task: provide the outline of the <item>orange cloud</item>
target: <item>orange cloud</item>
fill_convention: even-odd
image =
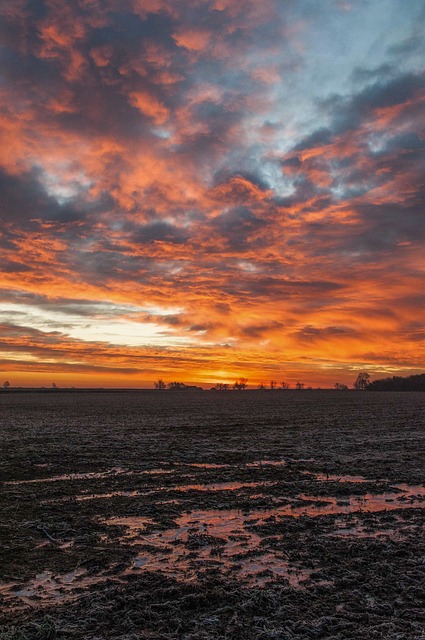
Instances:
[[[44,13],[24,1],[1,7],[0,12],[16,42],[8,41],[0,110],[0,192],[0,225],[2,361],[10,379],[49,382],[53,372],[62,382],[83,380],[108,385],[149,384],[157,377],[230,382],[244,374],[253,386],[272,377],[332,386],[336,371],[340,382],[350,383],[357,368],[414,372],[425,356],[421,293],[424,273],[422,219],[423,81],[416,71],[375,69],[347,71],[344,88],[322,68],[323,88],[309,59],[314,48],[308,38],[317,15],[305,16],[301,7],[274,2],[219,0],[187,4],[162,0],[133,0],[125,7],[117,0],[86,0],[72,4],[46,0]],[[110,340],[92,339],[97,326],[108,323],[116,329]],[[87,337],[75,337],[84,318]],[[332,18],[338,24],[339,9]]]

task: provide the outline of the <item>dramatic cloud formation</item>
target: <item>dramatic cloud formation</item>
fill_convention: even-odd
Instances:
[[[0,251],[2,276],[0,295],[0,360],[4,378],[15,384],[73,384],[77,386],[151,386],[156,377],[203,382],[231,382],[244,374],[252,385],[272,379],[326,386],[338,381],[351,384],[360,368],[373,373],[421,373],[425,360],[424,288],[425,134],[424,1],[416,0],[341,1],[282,0],[127,0],[7,0],[0,5]]]

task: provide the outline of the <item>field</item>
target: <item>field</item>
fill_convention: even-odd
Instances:
[[[357,639],[425,640],[424,440],[425,393],[373,393],[349,391],[246,391],[238,392],[100,392],[0,393],[0,510],[0,639],[9,640],[64,638],[137,640],[143,638],[175,640],[323,638],[337,640]]]

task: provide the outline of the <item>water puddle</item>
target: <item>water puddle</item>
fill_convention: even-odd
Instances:
[[[386,526],[379,522],[363,523],[359,518],[355,517],[348,522],[342,519],[336,519],[334,524],[335,530],[326,534],[328,537],[355,538],[389,539],[395,541],[401,541],[412,535],[415,535],[415,526],[410,524],[406,524],[398,517]]]
[[[377,494],[367,493],[361,496],[349,496],[340,498],[317,496],[311,496],[304,494],[299,494],[302,500],[314,502],[314,506],[309,505],[305,507],[299,506],[292,509],[292,512],[278,515],[286,515],[299,516],[306,515],[313,517],[324,515],[328,515],[349,514],[357,512],[375,512],[409,508],[421,508],[424,499],[423,495],[413,495],[408,493],[389,493]]]
[[[153,475],[165,475],[174,473],[173,469],[153,469],[137,471],[138,470],[127,470],[120,467],[116,467],[106,471],[100,472],[87,472],[63,474],[50,477],[11,481],[7,481],[2,484],[6,485],[17,486],[31,484],[36,484],[58,482],[65,481],[84,480],[99,479],[118,476]]]
[[[317,515],[344,514],[359,511],[373,511],[390,510],[412,506],[425,500],[425,488],[420,486],[413,486],[401,485],[392,485],[401,492],[399,493],[390,492],[382,494],[367,493],[361,496],[350,496],[338,498],[330,496],[311,496],[304,494],[300,494],[300,498],[306,502],[316,502],[315,508],[308,506],[288,507],[283,514],[280,510],[278,515],[288,515],[293,516],[308,515],[313,517]],[[171,485],[167,487],[163,486],[146,491],[134,490],[128,491],[120,490],[104,493],[88,493],[64,498],[59,500],[55,499],[43,501],[43,504],[52,502],[69,501],[85,501],[99,499],[109,499],[117,497],[138,497],[149,496],[162,493],[166,491],[174,491],[184,493],[191,491],[208,492],[235,491],[246,488],[256,488],[276,486],[276,482],[228,482],[205,484]],[[252,499],[268,498],[275,502],[277,496],[270,496],[266,493],[258,493],[248,496]]]
[[[419,485],[409,485],[405,483],[399,484],[393,484],[392,486],[405,493],[404,499],[416,499],[425,498],[425,486]]]
[[[254,509],[246,513],[239,510],[203,510],[186,513],[175,520],[176,528],[156,531],[153,519],[127,517],[109,519],[106,524],[125,526],[124,540],[141,548],[134,560],[131,571],[159,571],[179,579],[190,580],[195,579],[205,571],[214,569],[226,576],[237,577],[249,585],[262,584],[270,578],[285,577],[293,587],[298,587],[308,581],[311,574],[304,568],[291,565],[282,552],[267,548],[267,539],[262,539],[252,528],[257,525],[275,524],[283,517],[317,517],[331,515],[342,515],[363,512],[368,513],[422,507],[423,495],[412,495],[410,487],[403,493],[366,494],[360,497],[352,496],[343,499],[302,494],[294,502],[275,508],[258,510]],[[344,533],[349,536],[349,531],[360,531],[359,526],[353,525]]]
[[[194,468],[209,469],[214,469],[227,468],[231,466],[232,465],[227,464],[211,463],[182,463],[181,462],[182,466],[186,466]]]
[[[286,460],[270,460],[266,459],[242,464],[243,465],[233,465],[226,463],[205,463],[201,462],[197,463],[175,463],[179,466],[183,466],[195,468],[206,469],[214,469],[227,468],[241,466],[247,468],[269,466],[286,466]]]
[[[222,483],[201,484],[183,485],[179,485],[168,487],[169,490],[186,492],[191,490],[198,491],[216,492],[223,491],[235,491],[244,488],[249,488],[263,486],[269,486],[276,483],[264,482],[220,482]]]
[[[81,568],[76,569],[63,575],[55,575],[49,571],[45,571],[36,575],[35,578],[23,586],[16,582],[0,584],[0,595],[5,602],[16,608],[16,601],[26,605],[34,606],[45,605],[58,604],[78,596],[81,589],[85,589],[104,580],[104,576],[88,576],[86,570]]]
[[[316,480],[323,481],[332,481],[344,483],[363,483],[370,482],[362,476],[354,475],[333,474],[325,473],[319,473],[304,471],[303,474],[313,476]]]
[[[200,484],[194,484],[162,486],[145,491],[137,490],[119,490],[110,492],[98,493],[83,493],[71,496],[67,496],[57,499],[55,498],[42,501],[41,504],[47,504],[73,501],[78,502],[101,499],[109,499],[117,497],[139,497],[148,496],[169,491],[175,491],[184,493],[191,491],[208,492],[235,491],[245,488],[253,488],[271,486],[276,483],[270,482],[220,482],[222,483]]]
[[[355,514],[392,511],[398,509],[415,509],[424,507],[425,487],[418,485],[394,484],[390,492],[378,494],[367,493],[362,496],[335,497],[300,494],[294,499],[287,499],[286,504],[258,509],[254,505],[247,511],[232,509],[201,509],[186,513],[175,518],[175,528],[162,530],[154,519],[133,517],[111,518],[105,521],[107,525],[123,527],[122,543],[134,545],[135,555],[131,567],[112,579],[120,580],[126,575],[146,571],[157,571],[180,580],[195,580],[215,572],[231,579],[239,579],[245,586],[264,585],[270,580],[283,579],[294,588],[304,588],[315,581],[314,570],[290,561],[285,552],[283,534],[261,537],[255,527],[267,524],[271,531],[281,518],[317,517],[331,515],[343,516],[353,514],[348,523],[343,517],[336,520],[334,530],[324,535],[344,538],[389,537],[394,539],[411,534],[409,526],[400,528],[392,521],[387,528],[378,520],[364,524]],[[48,571],[42,572],[24,586],[16,582],[0,584],[0,599],[9,606],[37,606],[61,602],[80,596],[82,590],[107,579],[106,575],[88,576],[85,569],[79,568],[62,575],[55,575]],[[247,487],[256,487],[274,483],[244,482],[223,482],[225,483],[184,485],[157,488],[148,492],[158,494],[165,490],[188,491],[234,491]],[[80,500],[119,495],[147,495],[134,491],[78,496]],[[259,493],[255,496],[269,497]],[[278,540],[280,548],[275,548]]]
[[[64,481],[70,481],[84,479],[97,479],[126,474],[126,470],[118,467],[101,472],[95,472],[73,473],[65,474],[43,478],[39,478],[24,480],[10,481],[4,482],[4,485],[21,485],[45,483]]]
[[[312,571],[290,564],[283,553],[268,550],[262,547],[262,537],[245,527],[251,521],[238,510],[205,510],[183,515],[176,520],[176,528],[152,532],[151,528],[156,525],[152,519],[136,518],[114,518],[107,522],[112,525],[120,525],[126,528],[124,539],[139,546],[141,550],[136,555],[129,573],[141,571],[159,571],[170,576],[188,581],[198,578],[205,572],[216,570],[227,577],[236,578],[249,585],[261,585],[272,578],[285,577],[293,587],[298,587],[309,578]]]
[[[259,460],[261,461],[256,461],[251,463],[247,463],[245,466],[248,468],[252,468],[272,466],[281,467],[286,465],[287,464],[285,460]]]

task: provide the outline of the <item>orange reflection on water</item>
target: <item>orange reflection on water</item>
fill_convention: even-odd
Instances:
[[[284,553],[267,547],[267,543],[251,528],[267,523],[278,524],[281,517],[317,517],[337,514],[341,515],[359,512],[375,512],[409,508],[421,508],[425,497],[425,487],[406,487],[405,491],[398,485],[399,493],[367,494],[363,496],[351,496],[342,498],[302,495],[298,496],[305,504],[294,503],[267,510],[253,510],[248,514],[236,509],[222,510],[201,510],[182,515],[175,520],[176,528],[152,532],[155,523],[152,519],[128,517],[110,519],[106,523],[126,527],[123,539],[142,547],[135,558],[132,571],[144,570],[159,571],[179,579],[192,580],[207,570],[218,570],[225,576],[237,577],[250,584],[261,584],[267,579],[280,576],[286,578],[292,586],[298,586],[309,577],[307,570],[290,563]]]

